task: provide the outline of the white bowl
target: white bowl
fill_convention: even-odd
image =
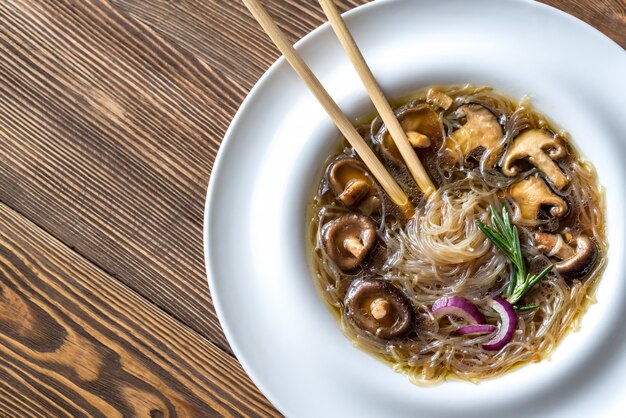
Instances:
[[[338,141],[338,132],[311,95],[282,58],[278,60],[253,89],[236,116],[222,144],[210,182],[206,212],[205,248],[209,283],[219,318],[234,352],[256,384],[285,415],[298,417],[367,416],[394,417],[575,416],[614,416],[626,406],[626,328],[623,324],[626,294],[624,223],[626,164],[626,120],[623,116],[626,67],[625,51],[591,27],[555,9],[531,1],[451,0],[381,0],[353,10],[344,17],[388,97],[398,97],[431,84],[461,84],[489,85],[516,98],[529,93],[535,106],[568,132],[583,154],[594,163],[607,194],[608,265],[597,291],[597,299],[583,319],[581,332],[568,334],[549,361],[529,365],[479,385],[452,381],[432,388],[418,388],[384,363],[353,347],[343,334],[315,288],[305,252],[305,212],[315,184],[320,180],[322,164]],[[327,24],[301,40],[297,48],[345,112],[352,118],[374,110],[355,73]]]

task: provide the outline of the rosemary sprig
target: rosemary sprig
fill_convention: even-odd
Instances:
[[[540,306],[536,304],[528,304],[530,305],[516,306],[518,305],[514,306],[514,307],[516,311],[521,312],[533,310],[538,308]]]
[[[513,267],[510,286],[508,290],[507,301],[515,306],[521,300],[532,287],[550,272],[554,266],[551,264],[539,273],[535,275],[528,274],[525,260],[522,251],[517,227],[511,224],[509,214],[507,208],[503,206],[501,215],[491,206],[491,219],[492,227],[488,226],[478,219],[476,224],[479,228],[507,258],[511,260]]]

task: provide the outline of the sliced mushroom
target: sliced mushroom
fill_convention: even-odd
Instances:
[[[347,316],[352,319],[357,326],[379,338],[389,340],[406,336],[414,327],[416,322],[414,309],[407,297],[397,288],[388,282],[380,279],[363,278],[355,280],[350,286],[344,301]]]
[[[557,217],[562,217],[566,215],[568,210],[568,206],[566,201],[554,193],[548,186],[543,179],[537,176],[532,176],[521,180],[511,185],[509,189],[509,194],[515,201],[519,207],[522,218],[529,221],[536,221],[539,211],[543,205],[552,206],[550,210],[551,215]]]
[[[426,148],[430,146],[431,142],[442,138],[442,127],[438,114],[427,106],[420,106],[412,108],[405,108],[396,115],[402,127],[407,135],[408,140],[414,148]],[[391,160],[397,164],[402,163],[403,159],[391,136],[383,124],[381,130],[380,137],[381,151]]]
[[[347,214],[325,225],[323,233],[323,244],[327,254],[342,271],[350,271],[355,269],[365,258],[376,242],[376,226],[372,219],[366,216],[354,214]]]
[[[449,96],[436,88],[432,88],[427,91],[426,97],[427,103],[435,105],[445,110],[447,110],[451,107],[453,103],[453,99]]]
[[[481,147],[488,153],[486,164],[491,167],[496,163],[500,153],[503,131],[495,115],[483,106],[476,104],[468,104],[460,107],[456,111],[459,116],[465,116],[467,120],[465,124],[448,138],[446,148],[451,151],[451,156],[458,162],[461,156],[465,158],[474,150]]]
[[[364,201],[370,196],[375,196],[376,190],[373,179],[369,174],[364,164],[357,160],[352,158],[346,158],[335,161],[330,167],[328,173],[329,185],[338,198],[345,206],[353,208],[357,206]]]
[[[525,158],[536,167],[541,170],[558,190],[562,189],[568,184],[569,180],[553,160],[565,157],[567,153],[565,145],[557,136],[551,134],[544,130],[535,129],[525,131],[516,137],[506,153],[502,166],[502,172],[509,177],[516,176],[519,172],[519,168],[513,165],[516,161]]]
[[[565,242],[560,234],[553,235],[537,231],[534,235],[534,239],[537,249],[545,254],[549,257],[555,257],[563,261],[555,263],[555,268],[560,274],[569,278],[580,278],[587,274],[594,265],[598,255],[597,245],[587,235],[581,235],[576,238],[576,248],[573,248]]]

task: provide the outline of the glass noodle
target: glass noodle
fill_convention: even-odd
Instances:
[[[545,117],[533,110],[527,100],[517,103],[491,89],[468,86],[439,88],[454,100],[448,111],[426,102],[425,92],[420,92],[400,101],[396,111],[427,105],[438,113],[442,128],[442,140],[433,142],[429,148],[416,151],[437,187],[440,198],[425,202],[404,167],[391,162],[380,150],[381,121],[375,115],[356,127],[416,204],[416,214],[410,221],[403,218],[380,190],[375,191],[383,203],[379,214],[375,214],[378,242],[362,264],[354,271],[342,272],[329,257],[322,242],[324,226],[343,215],[354,211],[343,206],[331,189],[326,172],[315,195],[309,213],[312,270],[323,298],[336,314],[343,332],[356,346],[392,364],[393,368],[407,374],[413,382],[422,385],[442,382],[448,378],[457,378],[473,381],[498,376],[521,364],[539,361],[550,354],[568,331],[577,328],[579,318],[593,298],[593,292],[605,264],[604,199],[592,165],[577,152],[565,132],[558,131]],[[477,226],[477,219],[489,222],[489,208],[507,206],[518,229],[529,272],[537,273],[552,261],[533,246],[532,232],[538,230],[570,236],[587,235],[597,244],[600,256],[594,268],[581,279],[565,279],[554,269],[524,297],[524,304],[537,304],[538,308],[518,312],[518,324],[512,341],[499,351],[487,351],[482,346],[491,336],[460,336],[454,332],[463,322],[451,316],[436,320],[429,311],[433,303],[444,296],[460,295],[474,303],[492,325],[497,323],[497,314],[484,304],[489,299],[505,293],[510,280],[511,265],[508,259],[494,247]],[[559,194],[570,205],[566,217],[556,218],[542,209],[535,223],[522,219],[518,205],[506,192],[511,184],[539,171],[534,166],[521,162],[518,176],[507,177],[495,166],[489,166],[489,153],[479,150],[454,159],[444,140],[465,123],[455,110],[468,103],[481,105],[495,115],[504,133],[500,151],[503,155],[513,139],[526,129],[542,129],[559,135],[567,144],[568,155],[558,165],[571,182]],[[346,314],[344,303],[347,289],[354,280],[363,277],[381,278],[399,288],[410,301],[417,315],[415,332],[401,339],[382,340],[359,328]],[[338,159],[355,156],[354,151],[343,143],[342,148],[326,162],[326,166]]]

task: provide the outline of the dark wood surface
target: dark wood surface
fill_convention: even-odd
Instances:
[[[167,417],[257,416],[279,415],[247,377],[233,355],[217,321],[207,286],[202,255],[202,220],[206,186],[221,138],[247,91],[279,55],[238,0],[0,0],[0,417],[114,416]],[[549,4],[578,16],[626,47],[626,5],[623,0],[547,0]],[[295,41],[325,21],[316,0],[265,1],[276,20]],[[348,10],[366,1],[338,1],[341,10]]]

